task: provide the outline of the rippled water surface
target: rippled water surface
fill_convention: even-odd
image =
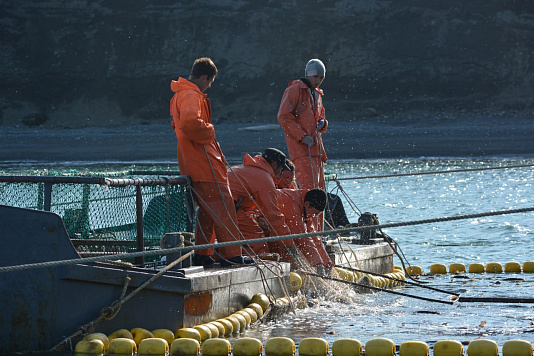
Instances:
[[[487,337],[499,343],[516,338],[534,341],[534,304],[480,303],[458,303],[450,305],[379,292],[357,296],[355,304],[347,305],[323,301],[317,307],[300,311],[295,315],[287,315],[282,322],[260,326],[247,334],[265,339],[272,336],[288,336],[298,339],[309,336],[323,337],[330,342],[343,337],[356,338],[363,342],[375,337],[387,337],[399,344],[405,341],[414,340],[429,342],[445,339],[468,341],[480,337]],[[380,223],[393,223],[534,207],[534,168],[521,168],[368,179],[347,179],[339,182],[360,211],[369,211],[378,215]],[[465,264],[518,261],[534,260],[533,242],[534,212],[522,213],[393,228],[384,231],[397,242],[410,264],[420,265],[427,273],[431,264],[460,262]],[[342,162],[328,165],[328,170],[337,173],[339,178],[348,178],[506,166],[534,164],[533,160],[417,160],[413,161],[361,162]],[[469,297],[534,297],[534,274],[468,274],[469,278],[455,278],[449,275],[421,278],[427,285]],[[396,289],[404,293],[442,301],[450,301],[450,295],[412,286]],[[358,213],[351,210],[345,200],[345,206],[352,222],[357,221]],[[332,183],[328,188],[341,194]],[[395,264],[401,263],[396,257]]]

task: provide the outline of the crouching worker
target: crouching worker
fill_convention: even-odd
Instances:
[[[308,190],[304,189],[278,189],[278,198],[279,206],[284,215],[292,234],[299,234],[317,231],[316,227],[313,224],[314,218],[323,212],[325,208],[327,196],[325,191],[317,188]],[[295,239],[294,242],[297,248],[306,259],[310,265],[316,268],[318,273],[322,275],[328,274],[331,269],[334,265],[327,253],[320,236],[314,236]]]
[[[290,170],[286,163],[286,155],[276,148],[267,148],[261,155],[251,156],[247,153],[243,159],[243,164],[231,167],[228,172],[229,185],[236,205],[237,220],[238,226],[245,239],[255,239],[267,237],[260,223],[264,224],[268,236],[277,236],[290,235],[291,231],[286,224],[285,219],[279,208],[277,190],[274,182],[284,170]],[[261,255],[272,252],[266,242],[250,244],[255,254]],[[292,240],[276,241],[282,250],[286,250],[291,254],[297,254]]]

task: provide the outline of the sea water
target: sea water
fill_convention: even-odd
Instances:
[[[339,162],[328,165],[326,170],[337,173],[343,192],[330,182],[328,190],[343,196],[344,191],[356,206],[352,210],[345,199],[344,204],[351,222],[356,222],[360,212],[368,211],[376,214],[381,224],[406,222],[534,207],[534,167],[417,175],[424,172],[451,171],[534,164],[534,160],[514,160],[450,159],[446,160],[420,159],[409,160]],[[437,301],[451,301],[451,295],[413,286],[406,286],[395,290],[406,294],[434,299],[436,303],[382,292],[359,295],[353,304],[343,304],[319,299],[315,307],[287,314],[282,320],[257,326],[245,334],[264,340],[274,336],[287,336],[299,340],[305,337],[323,337],[330,343],[339,338],[355,338],[364,343],[373,337],[388,337],[398,345],[405,341],[423,341],[432,345],[436,340],[451,339],[463,342],[483,337],[496,341],[501,346],[507,340],[519,338],[534,342],[534,304],[482,303],[468,303],[442,304]],[[447,266],[455,262],[463,263],[467,266],[471,263],[505,262],[534,260],[534,212],[483,217],[386,229],[385,233],[395,240],[409,264],[421,266],[427,274],[432,264],[441,263]],[[450,274],[422,277],[421,281],[426,285],[467,297],[534,297],[534,275],[518,273],[494,274],[469,274],[465,279]],[[370,179],[345,179],[389,175],[398,176]],[[397,256],[393,263],[401,264]],[[408,177],[399,174],[415,174]]]
[[[533,159],[431,159],[328,162],[326,170],[337,174],[341,189],[333,182],[329,183],[328,190],[341,196],[350,221],[356,222],[360,213],[368,211],[377,215],[381,224],[405,222],[534,207],[534,167],[471,171],[465,170],[520,165],[534,165]],[[437,340],[452,339],[464,342],[483,337],[496,341],[501,346],[507,340],[519,338],[534,342],[534,304],[480,303],[467,303],[443,304],[438,301],[450,301],[451,295],[413,286],[406,286],[394,290],[411,295],[425,297],[436,301],[427,301],[381,292],[357,295],[351,305],[318,298],[314,307],[287,314],[274,321],[256,325],[243,332],[240,336],[256,337],[263,341],[275,336],[292,337],[296,342],[305,337],[323,337],[330,343],[339,338],[357,338],[363,343],[374,337],[388,337],[398,345],[405,341],[417,340],[427,342],[431,345]],[[385,233],[395,240],[408,263],[421,266],[426,273],[433,263],[449,264],[459,261],[467,266],[471,263],[505,262],[534,260],[533,240],[534,212],[483,217],[385,229]],[[534,274],[468,274],[468,278],[458,278],[451,274],[421,277],[423,284],[465,296],[490,297],[534,297]],[[71,167],[81,171],[110,171],[134,169],[177,169],[172,163],[155,166],[120,164]],[[463,171],[426,175],[422,172]],[[7,172],[13,173],[18,167],[7,167]],[[360,179],[371,176],[385,176],[382,178]],[[401,264],[397,256],[393,263]]]

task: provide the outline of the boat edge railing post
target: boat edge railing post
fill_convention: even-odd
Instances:
[[[53,184],[50,182],[46,182],[45,184],[44,182],[44,203],[43,210],[46,211],[51,211],[52,188]]]
[[[136,185],[136,215],[137,237],[137,252],[144,252],[144,244],[143,223],[143,207],[142,192],[142,188],[140,185]],[[135,258],[135,264],[143,266],[144,264],[144,254]]]

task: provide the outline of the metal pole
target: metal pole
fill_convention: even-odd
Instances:
[[[44,186],[44,210],[47,211],[51,211],[51,207],[52,191],[52,183],[45,183]]]
[[[137,252],[144,252],[144,247],[143,224],[143,206],[141,186],[137,185],[136,188],[136,215],[137,237]],[[135,264],[142,266],[144,265],[144,256],[142,255],[135,258]]]

